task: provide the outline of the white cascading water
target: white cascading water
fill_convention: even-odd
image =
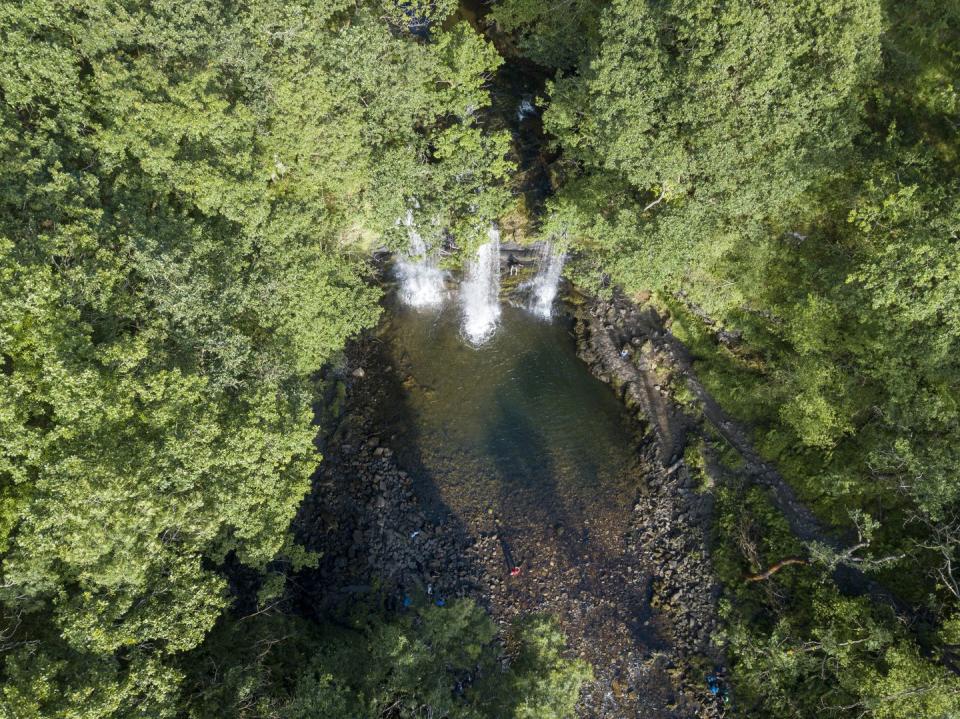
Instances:
[[[488,234],[490,240],[479,247],[473,260],[467,264],[465,278],[460,287],[460,295],[463,312],[462,331],[466,339],[475,346],[482,345],[493,336],[500,316],[499,292],[500,284],[500,233],[496,227],[491,227]]]
[[[536,108],[529,99],[524,98],[519,105],[517,111],[517,120],[521,122],[526,118],[537,114]]]
[[[400,298],[404,303],[417,308],[435,307],[441,304],[444,296],[445,274],[437,265],[436,257],[429,252],[425,242],[415,226],[412,209],[408,211],[403,223],[407,228],[409,242],[408,251],[399,257],[396,264],[396,270],[400,283]]]
[[[540,250],[536,275],[527,284],[530,293],[527,308],[531,313],[548,320],[552,314],[553,303],[558,293],[560,279],[566,256],[561,252],[556,252],[550,242],[544,242]]]

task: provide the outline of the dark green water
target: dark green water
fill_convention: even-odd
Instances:
[[[500,328],[490,343],[476,350],[460,339],[456,307],[449,304],[444,310],[423,313],[402,307],[393,307],[383,339],[403,382],[402,396],[390,407],[399,460],[416,477],[418,489],[439,516],[450,511],[474,529],[506,527],[517,537],[565,536],[567,542],[610,542],[610,551],[617,551],[642,472],[636,460],[636,439],[613,392],[593,377],[577,357],[568,319],[545,322],[513,307],[504,306]]]

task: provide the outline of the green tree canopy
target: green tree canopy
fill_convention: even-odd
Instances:
[[[489,44],[462,23],[423,42],[391,25],[378,2],[74,2],[34,0],[0,3],[0,354],[0,493],[3,609],[7,621],[2,694],[6,714],[19,717],[173,715],[180,676],[174,657],[198,645],[231,601],[225,580],[216,569],[228,556],[261,567],[280,552],[314,465],[311,376],[356,332],[377,319],[379,290],[366,284],[363,254],[416,199],[442,227],[477,231],[497,213],[503,195],[493,185],[506,171],[502,137],[482,135],[472,110],[488,102],[482,83],[499,61]]]

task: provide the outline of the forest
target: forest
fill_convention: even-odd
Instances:
[[[662,390],[703,429],[681,457],[712,505],[707,534],[719,625],[709,638],[725,669],[711,717],[904,719],[960,717],[960,0],[4,0],[0,4],[0,718],[526,719],[687,716],[680,705],[629,713],[589,707],[580,696],[605,670],[571,649],[566,624],[543,611],[502,615],[484,593],[396,604],[385,578],[358,599],[336,604],[321,582],[325,554],[303,538],[302,519],[341,440],[329,427],[358,373],[337,373],[390,312],[378,257],[408,251],[407,214],[430,219],[422,234],[455,274],[498,226],[522,245],[548,240],[565,252],[569,294],[592,301],[628,301],[668,319],[669,335],[685,347],[698,381],[831,539],[800,536],[763,483],[751,480],[735,441],[702,417],[702,406],[676,373]],[[500,114],[496,79],[513,68],[532,77],[543,193],[528,191],[526,159]]]

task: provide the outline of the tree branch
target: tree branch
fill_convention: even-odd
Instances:
[[[785,567],[792,565],[808,565],[808,560],[798,557],[788,557],[772,565],[764,571],[757,574],[747,575],[743,578],[748,582],[756,582],[763,581],[775,574]]]
[[[644,207],[641,213],[642,214],[646,212],[651,209],[658,204],[665,198],[666,190],[666,186],[664,185],[661,192],[660,196],[655,200]]]

